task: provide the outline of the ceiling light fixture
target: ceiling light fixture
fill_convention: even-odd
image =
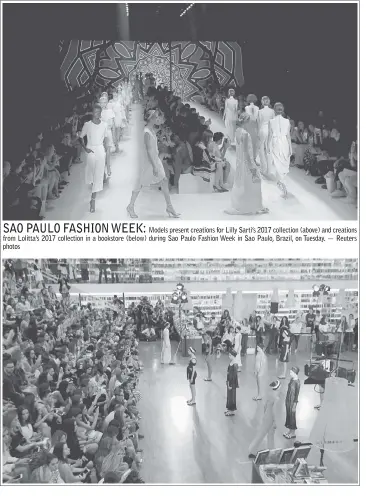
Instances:
[[[125,4],[126,14],[128,18],[129,15],[129,5],[130,4],[126,3]]]

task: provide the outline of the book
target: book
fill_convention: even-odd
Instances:
[[[291,447],[293,448],[289,448],[283,449],[281,454],[280,457],[279,463],[282,464],[290,464],[294,454],[295,450],[295,448]]]
[[[256,456],[254,463],[258,465],[262,465],[268,462],[266,461],[269,453],[269,450],[267,449],[265,450],[259,451]]]

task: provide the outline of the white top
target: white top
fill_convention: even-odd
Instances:
[[[275,117],[275,111],[267,106],[259,110],[258,115],[258,120],[259,126],[267,125],[269,121]]]
[[[113,100],[109,101],[107,106],[107,110],[110,109],[115,115],[121,113],[121,105],[119,101],[117,100]]]
[[[105,138],[107,138],[107,124],[102,121],[98,124],[93,123],[93,121],[89,121],[84,124],[80,136],[82,138],[87,136],[88,143],[88,147],[93,146],[102,146]]]
[[[272,137],[285,137],[289,134],[290,126],[290,120],[286,119],[280,115],[277,115],[277,116],[270,120],[270,125],[272,133]]]
[[[107,123],[108,127],[109,128],[111,128],[113,126],[113,122],[112,122],[115,117],[115,115],[114,111],[110,108],[104,108],[106,109],[102,109],[101,116],[101,120]]]

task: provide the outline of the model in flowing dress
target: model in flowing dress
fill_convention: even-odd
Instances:
[[[250,134],[242,127],[249,118],[248,114],[244,113],[239,117],[238,128],[236,132],[236,167],[234,183],[231,193],[231,208],[224,212],[230,215],[261,214],[268,213],[268,209],[263,207],[261,185],[261,181],[257,165],[254,160]]]
[[[159,111],[155,110],[149,110],[146,115],[146,125],[144,129],[144,151],[142,159],[139,164],[139,169],[138,174],[131,197],[130,203],[127,207],[127,211],[131,218],[137,218],[134,208],[136,200],[142,188],[148,186],[159,186],[164,196],[166,203],[166,211],[170,217],[178,218],[181,215],[176,213],[171,202],[167,178],[166,177],[164,167],[159,157],[157,138],[154,130],[154,126],[159,117]]]
[[[92,120],[85,123],[79,135],[81,144],[87,154],[87,158],[85,176],[86,184],[92,186],[92,192],[90,204],[90,212],[95,212],[95,200],[97,192],[102,191],[105,171],[106,152],[105,149],[108,139],[108,133],[107,124],[101,120],[101,114],[102,110],[100,105],[95,105],[93,112],[93,116]],[[83,139],[86,135],[87,139],[87,148],[85,145]]]
[[[112,109],[108,107],[108,94],[105,92],[103,92],[99,100],[99,103],[102,109],[101,116],[101,120],[107,124],[107,131],[106,154],[106,162],[107,174],[109,178],[111,174],[110,156],[114,147],[113,141],[113,137],[115,128],[115,115]]]
[[[226,408],[225,415],[228,416],[234,416],[237,408],[236,401],[236,389],[239,387],[237,371],[238,370],[238,366],[236,362],[236,357],[237,355],[235,350],[231,349],[229,352],[230,363],[227,370],[227,380],[226,378],[227,394]]]
[[[297,430],[296,415],[296,410],[298,402],[300,389],[300,382],[298,378],[299,369],[297,366],[293,366],[290,372],[291,379],[289,383],[285,401],[286,413],[286,417],[285,426],[289,431],[283,435],[288,439],[296,438],[295,431]]]
[[[121,139],[122,134],[122,130],[125,125],[122,118],[122,113],[121,106],[118,95],[117,91],[114,91],[112,100],[110,100],[107,106],[107,109],[111,109],[113,111],[115,118],[114,116],[113,142],[114,140],[115,149],[118,154],[119,151],[119,143]]]
[[[247,96],[247,101],[248,105],[244,108],[246,113],[251,118],[247,120],[244,127],[246,131],[250,134],[252,143],[254,160],[256,160],[258,151],[258,122],[259,108],[254,104],[257,102],[257,98],[253,93]]]
[[[268,137],[269,121],[275,117],[275,113],[273,109],[269,107],[270,103],[270,99],[267,96],[262,97],[262,102],[263,108],[259,110],[258,117],[258,136],[259,140],[258,145],[258,156],[260,164],[260,171],[263,177],[268,178],[274,180],[273,172],[270,169],[271,161],[267,159],[269,155],[268,144]]]
[[[284,181],[289,171],[290,163],[292,152],[290,130],[290,121],[282,116],[284,111],[284,107],[282,103],[276,103],[274,107],[275,117],[269,121],[268,144],[269,155],[268,158],[271,162],[269,167],[276,176],[277,184],[281,191],[284,198],[287,198],[288,194]]]
[[[169,364],[171,361],[171,346],[169,334],[169,330],[170,324],[167,324],[163,331],[162,336],[162,343],[161,360],[161,364]]]
[[[233,89],[230,89],[228,93],[228,97],[225,102],[224,116],[223,116],[227,134],[231,144],[235,144],[235,138],[236,124],[238,116],[238,101],[234,98],[235,92]]]

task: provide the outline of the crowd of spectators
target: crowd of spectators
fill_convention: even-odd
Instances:
[[[142,370],[138,354],[138,337],[145,328],[143,303],[125,311],[123,303],[117,297],[110,307],[97,308],[90,304],[86,306],[74,305],[45,285],[31,289],[30,278],[34,276],[32,266],[26,270],[8,262],[3,271],[3,452],[3,481],[9,483],[143,483],[140,474],[143,452],[141,448],[140,416],[138,406],[141,395],[138,389],[139,376]]]

